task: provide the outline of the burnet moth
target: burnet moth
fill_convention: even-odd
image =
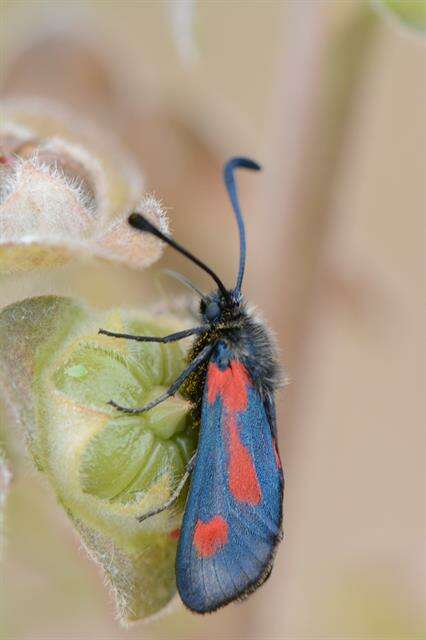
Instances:
[[[247,308],[241,292],[246,256],[245,228],[238,200],[234,171],[239,168],[259,170],[260,166],[249,158],[237,157],[228,161],[224,168],[224,179],[238,226],[240,245],[239,269],[235,286],[229,290],[209,267],[139,214],[134,213],[128,218],[131,226],[159,238],[199,266],[212,277],[218,287],[206,296],[189,283],[201,297],[199,326],[163,337],[137,336],[100,331],[111,336],[141,341],[172,342],[191,336],[196,336],[188,356],[188,366],[164,394],[140,408],[127,408],[110,401],[117,410],[130,414],[138,414],[149,410],[180,390],[192,401],[201,426],[198,447],[178,485],[169,500],[154,510],[139,517],[140,522],[171,507],[190,478],[190,484],[177,551],[176,566],[177,587],[183,603],[191,610],[198,613],[211,612],[256,590],[269,577],[277,545],[282,537],[283,474],[277,443],[274,393],[279,383],[279,369],[274,342],[263,322]]]

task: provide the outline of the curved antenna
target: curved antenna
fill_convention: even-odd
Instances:
[[[224,180],[231,202],[238,226],[240,245],[240,252],[239,267],[235,291],[240,292],[244,275],[246,256],[246,240],[244,223],[239,203],[236,185],[234,175],[234,170],[238,168],[245,168],[258,171],[262,167],[254,161],[244,157],[234,157],[225,164],[224,171]]]
[[[141,213],[132,213],[128,219],[129,224],[136,229],[149,233],[160,239],[193,262],[211,276],[216,283],[219,289],[226,300],[230,301],[230,295],[222,282],[215,272],[199,259],[170,237],[162,232],[146,218]]]
[[[191,289],[201,297],[205,301],[207,300],[206,296],[188,279],[180,273],[173,270],[167,269],[162,269],[162,273],[167,275],[177,280],[186,286]]]

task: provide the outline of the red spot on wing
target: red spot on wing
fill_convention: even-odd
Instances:
[[[180,536],[180,528],[177,528],[169,532],[169,537],[173,540],[178,540]]]
[[[237,422],[235,415],[229,415],[225,423],[229,433],[229,488],[234,497],[238,500],[253,505],[259,504],[262,496],[261,490],[252,458],[246,446],[241,442]]]
[[[229,488],[233,496],[238,500],[255,506],[260,502],[262,495],[253,460],[246,446],[241,442],[237,420],[237,414],[247,410],[248,404],[248,389],[250,385],[250,380],[246,369],[242,363],[233,359],[225,370],[221,370],[215,363],[210,363],[208,371],[208,403],[213,404],[219,395],[224,406],[225,416],[224,426],[227,432],[229,451],[229,465],[228,472]]]
[[[228,523],[220,516],[215,516],[212,520],[205,522],[198,520],[194,533],[194,543],[199,556],[204,558],[213,556],[217,551],[227,543],[228,539]]]
[[[8,164],[9,160],[8,160],[7,156],[1,155],[0,156],[0,164]]]
[[[222,371],[214,362],[209,365],[208,376],[208,403],[213,404],[219,394],[224,405],[225,409],[231,412],[236,412],[246,410],[248,401],[247,390],[250,383],[246,369],[238,360],[231,360],[229,367]]]

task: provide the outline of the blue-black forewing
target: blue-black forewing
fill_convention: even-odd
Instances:
[[[182,600],[190,609],[202,613],[212,611],[256,588],[268,576],[275,548],[281,534],[283,477],[274,435],[274,406],[271,397],[264,403],[247,370],[225,347],[217,350],[209,363],[203,398],[200,435],[197,457],[183,521],[176,563],[177,584]]]

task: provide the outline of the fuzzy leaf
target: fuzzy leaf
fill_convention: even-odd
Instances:
[[[173,319],[119,311],[95,312],[67,299],[50,296],[30,299],[7,307],[0,314],[0,381],[7,401],[16,414],[27,436],[30,451],[36,464],[46,475],[53,490],[79,532],[89,553],[102,567],[115,595],[119,615],[124,622],[144,618],[159,611],[169,603],[176,591],[174,573],[176,541],[170,534],[180,523],[184,495],[171,513],[163,513],[140,524],[135,517],[159,505],[169,497],[195,448],[196,440],[187,402],[177,396],[144,415],[123,416],[105,403],[112,397],[122,404],[138,404],[161,393],[169,383],[172,372],[180,373],[185,363],[185,349],[176,345],[141,344],[97,334],[100,327],[113,331],[149,333],[154,330],[159,335],[182,329],[182,324]]]
[[[136,368],[129,366],[123,354],[115,350],[105,348],[100,345],[95,345],[85,342],[81,342],[76,347],[72,346],[70,355],[53,374],[55,388],[80,405],[110,413],[115,411],[107,405],[108,401],[119,397],[125,406],[138,406],[143,402],[144,388],[141,380],[137,378],[135,374]],[[149,384],[146,378],[144,384]]]
[[[124,416],[112,420],[94,436],[85,449],[82,455],[79,473],[83,491],[99,497],[112,499],[126,489],[135,477],[145,465],[153,447],[154,437],[151,432],[143,429],[143,420],[129,416]]]

